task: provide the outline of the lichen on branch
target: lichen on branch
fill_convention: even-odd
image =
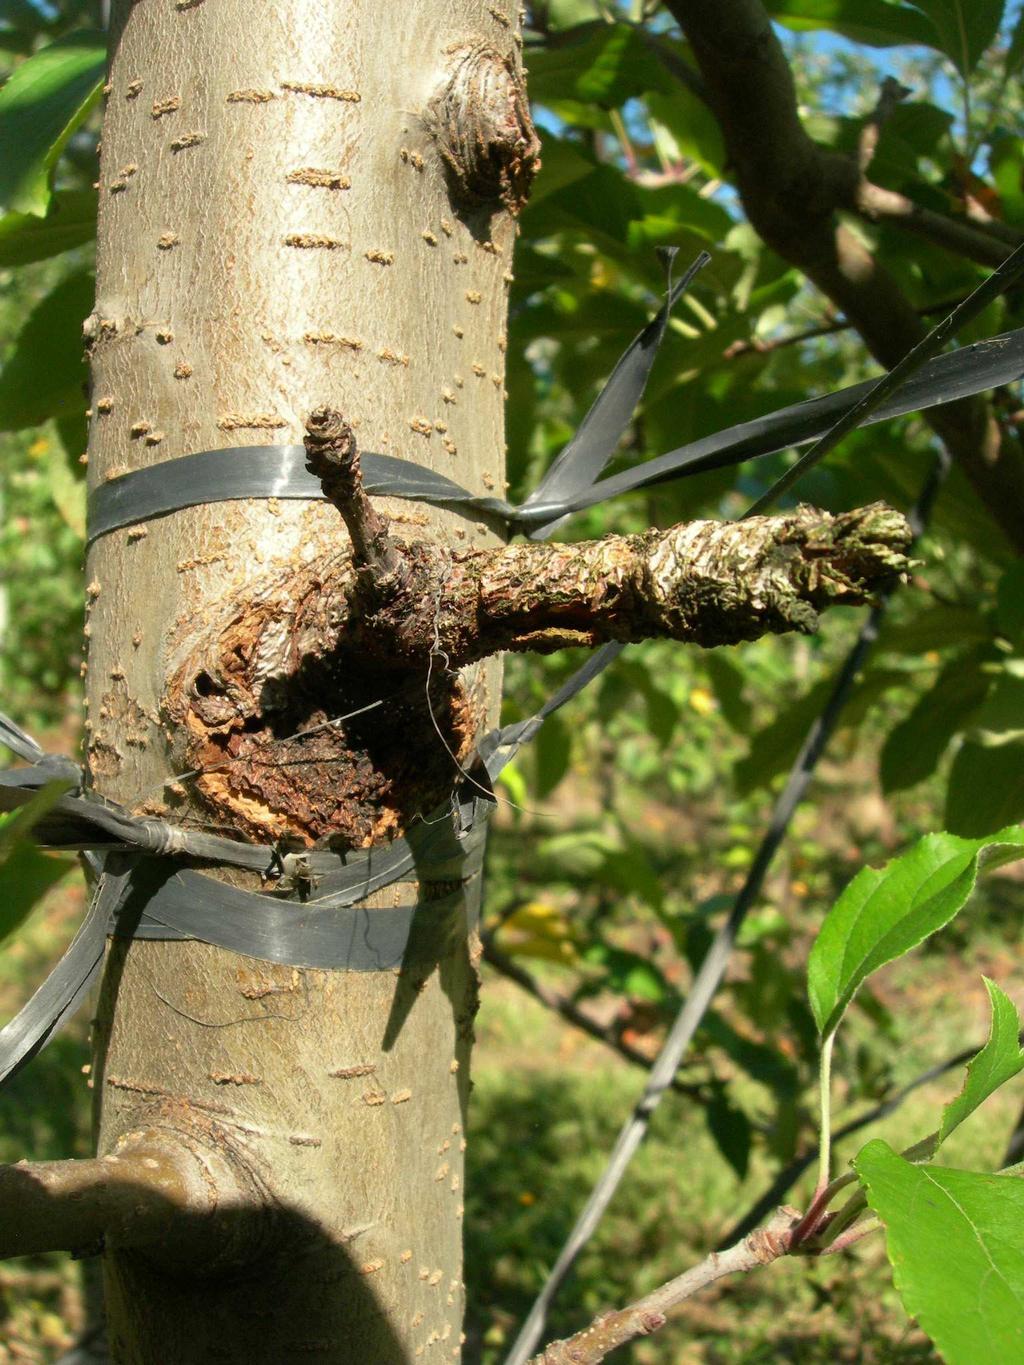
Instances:
[[[454,669],[504,651],[547,653],[568,646],[670,638],[710,647],[758,638],[763,634],[816,630],[819,610],[832,605],[861,605],[905,573],[911,533],[902,515],[881,503],[835,515],[803,507],[792,513],[733,522],[695,521],[661,531],[576,543],[523,543],[485,550],[456,551],[420,542],[405,546],[391,537],[364,493],[354,435],[340,414],[320,408],[308,419],[306,443],[310,467],[345,520],[352,541],[355,582],[349,592],[350,616],[346,630],[370,657],[389,658],[408,668],[440,655]]]
[[[410,576],[408,592],[398,589],[393,577],[382,583],[381,606],[367,609],[365,592],[357,628],[366,649],[396,651],[409,663],[442,652],[454,668],[502,651],[550,652],[564,647],[668,638],[710,647],[755,639],[765,634],[816,630],[821,609],[835,605],[860,606],[906,571],[910,533],[903,516],[882,504],[875,505],[834,516],[805,506],[787,515],[758,517],[739,522],[695,521],[663,531],[568,544],[520,544],[459,554],[433,548],[426,553],[432,572],[421,562]]]

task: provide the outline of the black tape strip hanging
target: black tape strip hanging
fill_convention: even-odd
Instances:
[[[918,371],[963,327],[1024,274],[1024,244],[1022,244],[985,280],[947,316],[943,319],[886,374],[881,377],[853,408],[836,421],[834,425],[747,510],[746,517],[762,513],[816,464],[835,448],[846,435],[867,420],[872,412],[878,409],[889,394],[899,389],[905,380]]]
[[[870,380],[830,395],[805,401],[724,430],[638,464],[611,477],[540,499],[544,481],[525,503],[515,506],[499,498],[474,495],[444,476],[397,458],[367,452],[360,457],[369,492],[458,508],[496,517],[510,528],[542,538],[562,517],[622,494],[775,453],[819,438],[873,389],[878,381]],[[324,497],[319,482],[304,468],[305,452],[302,446],[273,445],[225,448],[185,456],[114,478],[94,489],[89,498],[89,543],[106,533],[187,507],[217,501],[275,497],[288,500],[318,500]],[[965,398],[1024,378],[1024,329],[1019,329],[934,359],[866,418],[865,426]],[[614,453],[617,434],[607,454]]]
[[[674,247],[665,252],[668,274],[667,297],[655,317],[634,339],[622,354],[602,390],[584,417],[576,434],[556,458],[536,488],[517,511],[521,520],[533,506],[569,506],[574,498],[596,483],[623,436],[643,395],[658,350],[664,337],[672,308],[696,276],[712,259],[706,251],[700,253],[677,284],[672,285],[671,272],[677,251]],[[545,538],[556,528],[556,520],[530,532],[533,539]]]
[[[829,395],[807,400],[705,437],[595,483],[592,488],[576,495],[568,505],[530,506],[530,517],[556,517],[584,509],[623,494],[777,453],[816,440],[875,387],[877,380],[869,380]],[[866,418],[866,426],[964,398],[1024,379],[1024,328],[964,347],[933,360]]]
[[[622,642],[612,641],[598,648],[579,669],[575,671],[536,713],[527,719],[493,731],[481,741],[479,752],[492,781],[496,780],[506,765],[514,759],[520,747],[534,738],[547,718],[579,693],[614,661],[626,646]]]
[[[35,1056],[77,1011],[100,971],[105,949],[108,916],[95,894],[86,917],[65,953],[24,1007],[0,1031],[0,1084],[15,1074]]]

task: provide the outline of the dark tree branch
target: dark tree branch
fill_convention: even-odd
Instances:
[[[838,217],[840,211],[859,212],[864,179],[856,160],[820,148],[808,135],[800,120],[792,72],[760,0],[665,0],[668,8],[689,40],[724,137],[738,187],[752,225],[772,249],[804,272],[862,334],[871,353],[890,369],[924,336],[923,324],[898,284]],[[979,397],[935,409],[925,417],[959,463],[978,494],[1012,545],[1024,552],[1024,458],[1017,443],[1003,437],[988,404]],[[921,216],[902,211],[897,220],[921,228]]]
[[[900,227],[955,254],[983,265],[997,267],[1006,259],[1010,248],[1005,239],[994,235],[987,229],[923,208],[903,193],[881,187],[865,179],[858,187],[854,204],[859,215],[872,222],[887,223]]]

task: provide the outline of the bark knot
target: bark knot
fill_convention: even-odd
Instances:
[[[531,120],[521,69],[513,56],[504,56],[483,40],[450,49],[447,77],[428,105],[425,122],[436,143],[446,169],[452,199],[470,207],[502,205],[515,216],[525,205],[535,175],[540,166],[540,143]]]

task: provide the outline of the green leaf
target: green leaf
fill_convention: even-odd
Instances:
[[[48,27],[48,20],[38,8],[28,0],[0,0],[0,52],[26,56],[33,51],[38,38]]]
[[[3,0],[0,4],[0,22],[3,26],[34,33],[39,31],[44,22],[42,14],[30,0]]]
[[[871,1207],[884,1224],[895,1285],[905,1309],[931,1337],[948,1365],[979,1365],[979,1361],[1016,1362],[1024,1359],[1024,1180],[1013,1176],[976,1173],[907,1162],[879,1139],[863,1147],[854,1162]]]
[[[973,652],[967,656],[951,661],[939,674],[932,687],[920,697],[907,717],[891,730],[880,755],[880,775],[883,790],[886,794],[907,789],[924,780],[934,771],[955,735],[960,732],[982,703],[991,685],[991,677],[983,671],[978,653]]]
[[[768,10],[779,23],[795,31],[833,31],[855,42],[878,47],[912,44],[936,47],[938,43],[935,27],[922,15],[906,5],[889,3],[889,0],[775,0],[767,5]]]
[[[922,654],[975,641],[988,641],[991,637],[991,631],[981,611],[971,607],[941,604],[936,604],[917,612],[908,619],[899,620],[887,619],[879,635],[877,649],[882,652],[904,655]]]
[[[995,683],[974,717],[969,738],[978,744],[995,747],[1024,740],[1024,659],[1017,657],[1004,657],[995,676]]]
[[[45,457],[47,487],[55,507],[67,526],[84,542],[86,534],[86,491],[83,467],[79,461],[87,443],[87,423],[83,411],[57,420],[59,442],[51,443]]]
[[[746,676],[741,668],[721,651],[708,651],[701,659],[722,713],[732,729],[741,734],[748,734],[750,727],[750,706],[744,699]]]
[[[57,255],[93,239],[96,232],[97,195],[93,190],[55,191],[45,218],[33,214],[9,213],[0,218],[0,267],[15,267]]]
[[[558,786],[567,771],[571,755],[571,735],[568,727],[560,716],[554,714],[548,718],[533,741],[536,777],[536,794],[539,799],[544,799]]]
[[[701,1032],[754,1080],[770,1089],[779,1098],[789,1098],[798,1094],[800,1086],[799,1076],[795,1065],[777,1049],[740,1033],[716,1011],[709,1010],[701,1023]]]
[[[50,178],[55,164],[71,134],[80,126],[100,96],[106,61],[106,41],[104,35],[90,31],[74,31],[19,64],[0,92],[0,142],[6,150],[0,165],[0,210],[43,216],[50,200]]]
[[[1024,561],[1017,561],[1004,572],[997,587],[997,622],[999,630],[1010,640],[1024,642]]]
[[[541,127],[543,150],[541,169],[531,190],[530,202],[535,204],[539,200],[592,173],[595,168],[595,162],[586,156],[583,149],[568,139],[558,137]],[[517,254],[516,275],[518,281],[521,269],[519,258]],[[553,260],[552,268],[559,264]]]
[[[945,1106],[937,1138],[937,1147],[990,1095],[1024,1068],[1024,1052],[1019,1041],[1021,1022],[1016,1007],[994,982],[984,977],[992,1011],[989,1039],[968,1065],[963,1089],[955,1099]]]
[[[540,0],[532,6],[534,15],[544,28],[555,31],[573,27],[590,20],[601,19],[601,0]]]
[[[752,1143],[752,1126],[746,1113],[731,1102],[723,1091],[717,1091],[705,1107],[705,1117],[709,1131],[720,1153],[732,1168],[740,1180],[745,1179],[748,1169]]]
[[[833,1033],[859,986],[875,970],[909,951],[951,920],[965,904],[974,887],[982,853],[988,865],[1008,862],[1024,857],[1024,828],[1011,827],[984,838],[970,840],[943,833],[927,835],[906,853],[892,860],[882,869],[863,868],[826,915],[808,961],[808,993],[817,1026],[823,1037]]]
[[[672,993],[663,975],[656,965],[643,956],[596,941],[589,946],[583,954],[584,961],[604,968],[606,975],[600,986],[630,998],[659,1003]]]
[[[997,825],[1024,819],[1024,742],[1010,742],[996,745],[965,740],[957,752],[950,769],[946,798],[944,822],[949,830],[962,835],[974,836]]]
[[[914,5],[932,21],[938,37],[937,45],[953,62],[962,76],[966,79],[997,35],[1004,11],[1004,0],[910,0]]]
[[[666,69],[637,32],[629,26],[598,21],[581,25],[560,35],[557,42],[531,54],[529,61],[530,94],[534,101],[545,104],[568,99],[594,104],[604,109],[618,109],[630,99],[649,90],[671,90],[673,81]]]
[[[44,893],[71,870],[72,863],[41,853],[28,838],[34,826],[73,784],[58,780],[47,784],[23,806],[14,812],[0,815],[0,942],[14,932],[27,917]]]
[[[82,271],[69,276],[47,295],[28,318],[0,375],[0,430],[11,431],[40,424],[50,417],[70,414],[85,408],[83,386],[87,377],[83,362],[82,323],[94,304],[95,282],[91,273]]]
[[[0,865],[0,943],[18,929],[47,891],[69,873],[72,867],[70,862],[42,852],[27,840],[19,843]]]
[[[922,157],[935,157],[939,152],[939,145],[949,132],[953,119],[950,112],[925,101],[898,105],[885,120],[871,166],[872,180],[894,187],[911,186],[920,191],[920,174],[918,163]]]
[[[1005,61],[1005,68],[1008,74],[1012,74],[1016,72],[1024,61],[1024,10],[1021,10],[1018,14],[1012,33]]]
[[[647,97],[646,104],[652,120],[652,131],[657,139],[661,133],[668,140],[661,147],[671,159],[688,159],[694,161],[709,175],[720,177],[728,161],[721,129],[705,101],[680,84],[670,95],[652,91]]]
[[[72,781],[58,778],[49,782],[27,801],[12,812],[0,813],[0,861],[8,856],[19,842],[28,836],[39,821],[73,785]]]

